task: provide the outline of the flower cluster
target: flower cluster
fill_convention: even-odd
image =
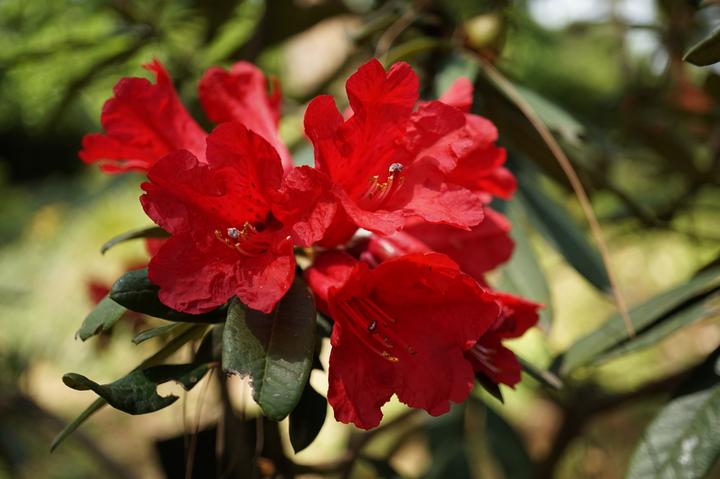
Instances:
[[[159,300],[175,310],[197,314],[216,309],[235,296],[249,307],[269,314],[295,280],[298,250],[313,260],[303,271],[319,310],[333,320],[328,398],[338,420],[369,429],[381,422],[381,407],[395,394],[404,403],[436,415],[449,411],[450,403],[465,400],[476,378],[513,386],[520,380],[520,366],[514,354],[502,344],[505,339],[518,337],[537,322],[538,304],[490,289],[483,275],[510,258],[513,248],[508,220],[488,206],[494,197],[510,199],[516,186],[512,174],[503,167],[506,152],[495,144],[499,133],[488,120],[471,113],[472,84],[461,77],[438,101],[418,101],[418,77],[408,64],[398,63],[387,70],[374,59],[358,69],[346,82],[349,107],[342,113],[331,96],[319,96],[310,102],[304,116],[305,133],[315,150],[315,167],[295,166],[278,133],[281,92],[276,82],[270,94],[264,74],[251,64],[239,62],[228,71],[210,68],[199,83],[199,98],[208,117],[218,125],[208,135],[184,109],[164,68],[156,61],[146,67],[157,76],[155,84],[140,78],[121,79],[101,113],[105,133],[86,135],[80,157],[109,173],[140,171],[147,173],[140,202],[149,217],[170,234],[149,262],[149,279],[160,287]]]

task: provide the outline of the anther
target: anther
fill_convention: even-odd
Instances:
[[[376,330],[377,328],[377,321],[375,320],[371,320],[371,321],[367,328],[369,332],[372,332]]]
[[[235,239],[239,238],[240,234],[240,230],[234,227],[230,227],[228,228],[227,229],[227,235],[231,238]]]
[[[396,357],[391,355],[386,351],[383,351],[382,354],[383,357],[389,361],[395,363],[399,362],[399,358]]]
[[[403,164],[398,162],[394,162],[389,166],[388,171],[391,175],[402,172],[404,170],[404,166]]]

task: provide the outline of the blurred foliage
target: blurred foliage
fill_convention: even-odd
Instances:
[[[712,32],[720,11],[717,1],[648,0],[649,19],[626,14],[630,1],[597,2],[596,16],[554,29],[544,25],[535,3],[559,9],[562,2],[483,0],[213,0],[140,1],[8,0],[0,3],[0,323],[0,477],[158,477],[161,467],[171,478],[189,468],[199,474],[234,471],[237,477],[307,474],[353,477],[625,477],[680,477],[687,443],[699,448],[698,459],[681,477],[717,477],[718,438],[708,426],[719,416],[715,352],[720,342],[717,295],[720,207],[720,69],[696,67],[718,60],[717,34]],[[390,405],[384,426],[365,434],[324,419],[323,387],[326,346],[300,401],[305,420],[290,417],[290,427],[254,417],[246,385],[221,381],[211,374],[180,401],[184,403],[138,423],[102,412],[51,456],[45,454],[51,440],[88,397],[63,390],[58,371],[78,369],[109,384],[163,344],[168,357],[185,333],[153,319],[140,343],[128,320],[105,324],[114,332],[101,352],[72,340],[91,303],[86,291],[89,280],[108,284],[146,256],[139,242],[116,245],[106,258],[90,253],[119,232],[148,226],[137,202],[139,177],[106,178],[83,166],[76,155],[83,134],[98,129],[99,111],[119,77],[145,75],[139,65],[158,57],[170,70],[186,106],[205,125],[194,88],[207,67],[247,59],[280,78],[285,92],[282,133],[299,160],[310,153],[302,140],[301,119],[305,103],[321,91],[341,95],[344,77],[373,54],[386,61],[407,59],[421,75],[423,96],[436,97],[459,75],[471,76],[476,86],[475,110],[496,122],[521,188],[514,202],[499,206],[512,218],[517,248],[514,259],[492,278],[493,283],[545,303],[542,331],[513,345],[519,355],[559,372],[564,386],[558,391],[528,376],[514,394],[504,394],[505,406],[481,390],[446,416],[434,419]],[[628,339],[607,295],[609,283],[571,189],[554,156],[515,103],[500,91],[483,69],[483,61],[494,65],[510,80],[567,152],[588,190],[610,244],[622,291],[630,302],[638,336]],[[216,361],[224,333],[215,325],[195,349],[175,354],[181,362]],[[646,456],[660,446],[665,451],[662,462]],[[678,421],[693,426],[679,434]],[[221,446],[224,453],[216,463],[214,451]]]

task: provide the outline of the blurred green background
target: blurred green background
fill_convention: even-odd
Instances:
[[[688,279],[696,270],[717,258],[720,247],[720,69],[695,67],[681,61],[685,49],[711,29],[720,6],[669,0],[587,1],[559,0],[496,1],[302,0],[192,1],[6,0],[0,3],[0,390],[0,477],[164,477],[156,443],[215,423],[217,393],[207,379],[173,407],[140,419],[104,409],[52,455],[48,451],[53,436],[91,401],[91,394],[68,390],[61,382],[63,372],[77,371],[105,382],[116,379],[158,347],[151,341],[135,346],[130,341],[136,331],[160,323],[121,321],[108,337],[79,342],[73,335],[92,306],[91,283],[108,286],[129,267],[148,259],[140,242],[123,244],[102,257],[98,246],[118,233],[150,224],[138,204],[140,175],[106,177],[76,158],[82,135],[99,129],[100,109],[122,76],[148,76],[140,65],[157,57],[168,67],[185,104],[205,126],[196,95],[197,80],[206,68],[246,59],[280,79],[284,93],[282,134],[300,161],[307,162],[311,152],[302,138],[302,116],[307,100],[324,91],[342,97],[344,78],[373,54],[410,61],[422,75],[424,96],[431,97],[467,65],[457,59],[457,48],[427,48],[428,39],[450,40],[489,59],[519,87],[565,147],[586,184],[608,241],[621,292],[634,305]],[[644,393],[592,414],[560,407],[531,378],[505,394],[505,405],[478,393],[515,428],[537,470],[536,477],[622,478],[634,446],[663,397]],[[572,267],[559,247],[523,211],[515,212],[516,234],[526,238],[545,278],[540,285],[522,268],[532,285],[519,291],[549,305],[544,330],[536,330],[513,346],[520,355],[541,367],[615,311],[612,301]],[[590,397],[600,391],[630,395],[649,382],[673,375],[707,355],[720,345],[720,324],[714,312],[655,345],[592,369],[581,369],[569,380]],[[586,237],[583,215],[557,166],[487,82],[477,92],[478,107],[499,125],[501,142],[510,147],[514,171],[526,174],[581,236]],[[410,434],[393,452],[390,463],[404,478],[432,474],[432,443]],[[328,418],[319,440],[292,460],[301,463],[328,462],[343,455],[351,429]],[[517,477],[487,459],[488,437],[468,439],[475,477]],[[233,379],[234,405],[251,410],[247,384]],[[387,452],[395,440],[379,437],[368,445],[369,455]],[[352,478],[382,475],[370,462],[356,466]],[[414,22],[393,31],[404,14]],[[404,410],[392,403],[389,417]],[[326,379],[319,374],[312,382],[321,386]]]

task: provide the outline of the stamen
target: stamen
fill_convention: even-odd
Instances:
[[[384,346],[390,349],[395,348],[396,343],[412,356],[416,355],[417,351],[400,336],[396,333],[392,327],[397,321],[380,308],[375,302],[367,298],[351,298],[352,304],[348,304],[350,308],[356,308],[358,312],[362,314],[366,317],[371,317],[378,318],[384,329],[381,337],[375,339],[381,341]],[[377,320],[373,319],[374,324],[373,331],[378,328]]]
[[[258,228],[246,221],[241,229],[234,227],[228,227],[226,230],[227,237],[224,236],[220,230],[214,230],[215,237],[227,246],[235,250],[242,255],[247,256],[256,256],[264,253],[269,249],[270,245],[266,237],[258,233]]]
[[[402,163],[396,162],[390,165],[388,169],[388,176],[384,182],[380,182],[379,174],[372,176],[369,180],[370,184],[369,188],[362,197],[361,200],[367,207],[376,209],[381,207],[402,185],[404,181],[404,177],[399,175],[404,171],[405,167]]]
[[[356,337],[367,347],[373,352],[377,354],[391,362],[397,362],[399,359],[391,355],[385,350],[381,350],[371,341],[369,336],[359,327],[361,322],[365,319],[351,306],[345,302],[341,302],[340,305],[342,312],[348,316],[348,321],[344,322],[343,325],[347,325],[355,334]]]

